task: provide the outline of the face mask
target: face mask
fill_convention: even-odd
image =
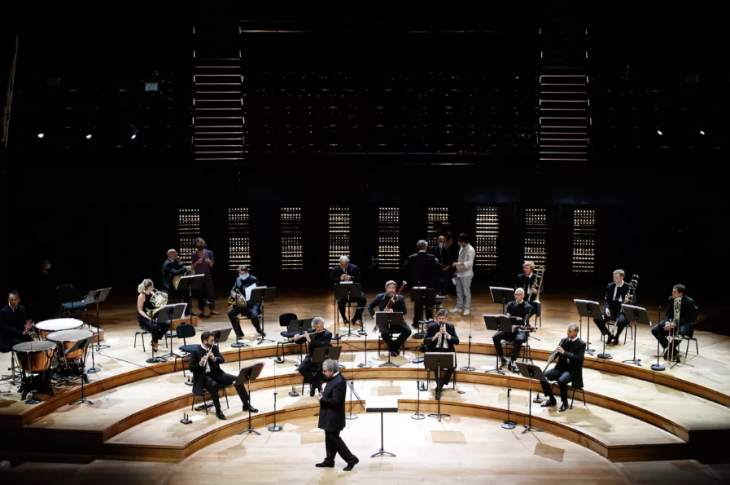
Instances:
[[[439,243],[438,246],[439,248],[443,249],[445,247],[445,243]]]
[[[198,246],[195,248],[199,251],[201,251],[205,249],[205,246]]]
[[[50,263],[46,266],[46,270],[50,270],[51,269],[51,265]]]
[[[241,274],[239,275],[242,280],[245,280],[249,278],[249,274],[247,273],[243,274]]]

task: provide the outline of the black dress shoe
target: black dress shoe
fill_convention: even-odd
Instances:
[[[350,323],[349,322],[349,320],[345,317],[343,317],[343,322],[341,323],[346,324]]]
[[[334,463],[326,462],[320,462],[322,463],[318,463],[314,466],[318,467],[321,467],[334,468]]]
[[[563,412],[567,410],[568,410],[568,405],[566,402],[562,402],[560,407],[558,410],[558,412]]]
[[[556,400],[552,399],[553,400],[548,400],[542,403],[541,406],[542,407],[552,407],[557,405]]]
[[[309,393],[310,397],[313,397],[315,393],[315,389],[314,387],[310,387],[310,391]]]
[[[253,407],[253,406],[248,405],[244,405],[243,407],[243,411],[246,412],[251,411],[251,413],[257,413],[258,411],[258,409]]]
[[[227,419],[225,415],[221,412],[223,411],[216,411],[216,417],[221,420],[225,420]]]
[[[344,467],[344,471],[351,471],[354,467],[356,465],[359,463],[359,459],[356,457],[354,457],[354,460],[348,463],[346,467]]]
[[[508,364],[508,360],[504,357],[500,357],[500,363],[501,363],[500,367],[503,367],[507,365]]]
[[[390,352],[390,353],[392,357],[398,357],[400,353],[398,352],[400,351],[395,350],[393,351]]]

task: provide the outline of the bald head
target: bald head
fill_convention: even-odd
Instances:
[[[167,255],[170,259],[174,260],[177,258],[178,254],[176,250],[174,249],[170,249],[167,251]]]

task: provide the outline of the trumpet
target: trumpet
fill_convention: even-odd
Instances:
[[[682,298],[678,297],[674,299],[674,316],[672,322],[671,320],[669,339],[671,339],[668,355],[669,359],[668,358],[669,362],[673,362],[675,358],[675,342],[678,336],[679,327],[682,301]]]

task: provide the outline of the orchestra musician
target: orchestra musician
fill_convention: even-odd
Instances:
[[[471,293],[471,286],[474,274],[473,268],[475,260],[475,249],[471,246],[467,233],[461,233],[458,237],[458,242],[460,246],[457,261],[451,264],[456,270],[455,274],[457,297],[456,307],[450,310],[451,313],[457,312],[461,312],[463,306],[463,315],[470,315]]]
[[[426,348],[426,352],[455,352],[455,346],[459,344],[459,339],[456,333],[454,325],[445,321],[449,312],[445,309],[440,309],[437,314],[437,323],[433,323],[429,324],[424,341]],[[440,397],[443,387],[448,385],[455,369],[445,370],[443,379],[438,375],[436,376],[437,392],[437,399]]]
[[[164,336],[171,326],[171,322],[158,322],[154,316],[150,317],[148,312],[156,307],[151,303],[151,299],[154,292],[154,287],[152,279],[146,279],[138,286],[137,311],[137,318],[139,325],[149,331],[151,336],[153,349],[157,353],[159,339],[164,337]]]
[[[399,349],[412,334],[412,330],[405,320],[401,325],[393,326],[387,329],[381,329],[382,339],[388,343],[390,352],[393,357],[400,355]],[[395,281],[391,280],[385,283],[385,293],[378,294],[372,302],[367,307],[372,319],[375,315],[375,308],[377,307],[379,311],[385,311],[388,304],[397,292]],[[395,302],[391,308],[387,310],[390,314],[399,312],[406,316],[407,310],[404,297],[402,295],[398,295]],[[391,334],[399,334],[399,337],[394,341],[391,340]]]
[[[428,252],[428,242],[420,239],[417,243],[417,248],[418,252],[411,255],[407,258],[404,268],[404,279],[411,282],[412,287],[423,287],[431,289],[435,289],[437,285],[437,280],[440,268],[438,261],[434,255]],[[424,304],[420,301],[414,301],[414,308],[413,324],[416,328],[423,316]],[[429,306],[425,306],[425,315],[427,320],[433,320],[433,308]]]
[[[561,405],[558,411],[563,412],[568,409],[568,395],[567,386],[570,382],[574,388],[579,389],[583,387],[582,372],[586,343],[578,338],[579,328],[577,324],[572,323],[568,326],[567,337],[562,339],[551,357],[559,359],[557,365],[543,374],[547,380],[557,381],[561,396]],[[541,406],[546,407],[556,406],[556,400],[550,383],[543,381],[541,383],[546,399]]]
[[[243,411],[255,413],[259,410],[250,405],[249,395],[243,383],[236,383],[236,376],[223,372],[220,366],[224,361],[224,359],[215,343],[215,336],[210,331],[204,331],[201,335],[201,345],[194,348],[190,353],[190,369],[193,374],[193,390],[195,395],[204,395],[205,390],[209,392],[216,411],[216,417],[221,420],[226,420],[226,416],[222,412],[219,399],[219,390],[233,384],[243,404]]]
[[[620,269],[616,269],[613,274],[613,282],[608,284],[604,297],[603,316],[594,318],[594,322],[606,339],[606,344],[619,344],[619,337],[623,331],[629,324],[624,313],[621,312],[622,304],[629,304],[627,294],[631,288],[631,284],[624,282],[625,272]],[[617,327],[616,336],[612,335],[608,329],[605,322],[611,320],[615,321]]]
[[[664,320],[652,328],[652,333],[659,342],[664,350],[664,358],[667,359],[669,354],[668,344],[669,345],[667,336],[673,327],[677,325],[677,322],[673,322],[675,309],[674,306],[674,299],[680,298],[681,302],[678,334],[690,338],[694,335],[694,323],[697,317],[697,308],[693,299],[686,295],[686,287],[681,284],[673,285],[672,295],[668,299]],[[675,349],[674,355],[679,359],[679,341],[674,339]]]
[[[333,267],[330,273],[330,282],[336,285],[347,282],[358,283],[362,282],[360,271],[358,267],[350,262],[348,256],[341,256],[339,259],[339,265]],[[357,309],[353,319],[353,323],[362,325],[362,316],[363,310],[367,302],[364,292],[361,291],[360,296],[351,295],[350,301],[357,303]],[[338,300],[338,308],[342,318],[343,323],[349,323],[346,312],[347,301],[347,297],[343,297]]]
[[[297,344],[302,344],[306,342],[308,345],[308,353],[303,360],[298,369],[299,373],[303,376],[304,382],[310,384],[310,397],[315,395],[315,389],[321,392],[322,388],[323,375],[321,363],[315,363],[312,358],[315,349],[325,347],[331,347],[332,333],[324,328],[324,319],[320,317],[316,317],[311,321],[314,328],[314,332],[307,332],[301,336],[293,338],[292,341]]]
[[[175,249],[169,249],[167,252],[167,259],[163,264],[161,272],[162,278],[162,290],[167,293],[170,299],[182,297],[186,304],[185,315],[189,316],[191,312],[191,303],[187,292],[179,293],[173,285],[173,277],[184,273],[189,269],[181,264],[181,259]]]
[[[535,266],[532,261],[526,261],[523,265],[523,273],[518,275],[517,275],[514,287],[515,289],[522,288],[525,296],[525,301],[530,302],[533,300],[537,292],[537,278],[534,272]]]
[[[196,249],[192,254],[192,266],[196,274],[205,274],[202,288],[199,292],[198,297],[198,307],[202,317],[210,317],[205,312],[206,306],[209,310],[211,315],[221,315],[215,309],[215,296],[211,273],[214,263],[213,252],[207,248],[206,243],[203,238],[198,237],[195,241]]]
[[[520,372],[514,363],[518,357],[523,344],[529,337],[529,331],[518,330],[510,332],[500,331],[494,334],[493,339],[494,346],[502,367],[507,365],[508,361],[504,356],[501,341],[506,340],[514,342],[513,348],[508,368],[514,372]],[[508,303],[505,315],[508,316],[514,325],[529,326],[529,319],[533,309],[531,305],[524,300],[525,293],[523,289],[518,287],[515,291],[515,300]]]
[[[232,306],[227,313],[232,327],[238,339],[242,338],[245,335],[241,328],[239,317],[241,315],[248,316],[257,332],[263,339],[266,335],[259,323],[260,307],[260,302],[253,305],[247,302],[246,307],[240,307],[237,305]],[[258,279],[249,273],[247,266],[241,265],[238,269],[238,276],[231,290],[231,297],[236,298],[238,292],[246,299],[246,293],[245,289],[251,286],[258,285]]]
[[[33,340],[31,334],[33,322],[27,318],[26,308],[20,304],[21,299],[18,291],[13,290],[8,293],[8,304],[3,307],[0,311],[0,347],[12,349],[13,345]]]
[[[454,271],[452,264],[454,260],[452,252],[447,245],[451,246],[453,243],[453,239],[451,239],[447,242],[446,236],[444,235],[438,237],[436,246],[428,249],[429,254],[432,254],[437,260],[440,266],[437,277],[436,290],[438,295],[446,295],[449,287],[449,283]]]

